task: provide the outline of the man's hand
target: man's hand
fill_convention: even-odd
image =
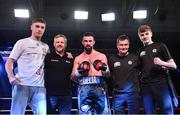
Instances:
[[[107,67],[107,65],[100,60],[95,60],[93,64],[94,68],[98,71],[101,70],[102,71],[106,71]]]
[[[77,69],[78,73],[82,75],[80,76],[88,76],[88,73],[90,69],[90,63],[87,61],[83,61],[79,66]]]
[[[168,61],[164,61],[157,57],[155,57],[154,60],[154,64],[156,64],[160,66],[162,66],[162,68],[175,69],[177,68],[177,66],[174,61],[173,59],[169,59]]]
[[[68,58],[73,59],[73,57],[71,53],[70,52],[66,52]]]
[[[13,76],[14,77],[9,77],[9,82],[11,85],[15,85],[21,82],[17,77]]]
[[[156,64],[162,66],[163,66],[163,62],[164,63],[159,57],[155,57],[157,58],[154,58],[154,64]]]
[[[154,57],[154,64],[156,64],[160,66],[162,66],[162,67],[167,73],[169,70],[166,66],[162,65],[164,64],[164,60],[163,62],[160,58],[156,57],[155,59]]]

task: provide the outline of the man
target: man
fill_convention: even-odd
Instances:
[[[32,22],[31,29],[32,33],[30,37],[22,39],[17,41],[13,48],[12,52],[7,60],[5,67],[6,67],[6,71],[8,75],[9,81],[12,86],[12,97],[11,110],[11,114],[24,114],[25,112],[26,106],[28,105],[31,107],[34,114],[46,114],[46,90],[44,87],[44,59],[49,49],[48,45],[40,41],[43,35],[45,30],[46,24],[45,20],[41,18],[40,19],[38,18],[39,19],[34,19]],[[13,70],[13,65],[15,60],[17,60],[18,68],[18,72],[15,76]]]
[[[47,90],[48,108],[49,106],[48,113],[49,114],[53,114],[57,113],[62,114],[70,114],[71,112],[72,101],[71,88],[71,83],[70,76],[72,69],[73,64],[73,60],[72,58],[68,58],[68,55],[65,49],[67,46],[67,39],[65,35],[59,34],[54,37],[54,48],[55,48],[53,52],[48,54],[47,55],[45,59],[45,85]]]
[[[144,108],[146,114],[155,114],[156,112],[156,106],[157,104],[160,108],[160,113],[163,114],[173,114],[173,107],[169,87],[167,83],[168,73],[167,69],[176,69],[177,67],[173,59],[170,54],[168,49],[165,44],[161,43],[156,43],[152,41],[152,31],[149,25],[141,25],[138,30],[138,34],[141,41],[144,45],[145,46],[140,49],[139,54],[142,68],[141,73],[141,86],[142,96]]]
[[[106,92],[104,87],[105,85],[104,77],[108,76],[109,72],[108,66],[107,64],[107,60],[106,56],[102,53],[99,52],[94,49],[95,39],[94,41],[94,36],[92,33],[88,32],[84,34],[82,40],[82,44],[84,47],[84,52],[75,58],[72,73],[71,75],[73,80],[79,80],[78,99],[79,113],[82,114],[89,114],[93,113],[100,114],[108,114],[109,112],[108,104],[108,100],[106,96]]]
[[[127,105],[129,114],[138,114],[139,107],[138,105],[139,101],[138,96],[139,98],[139,85],[138,78],[139,74],[138,67],[138,55],[137,55],[133,53],[129,53],[129,48],[130,42],[129,37],[125,35],[122,35],[117,38],[117,42],[116,45],[118,50],[118,54],[116,54],[110,57],[109,60],[109,64],[111,75],[113,79],[113,86],[114,84],[113,93],[113,107],[115,114],[124,114],[124,111],[127,103]]]

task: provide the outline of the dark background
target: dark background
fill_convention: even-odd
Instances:
[[[180,0],[0,0],[0,51],[10,51],[16,41],[22,38],[31,36],[30,26],[32,19],[39,17],[43,17],[47,22],[47,26],[45,34],[42,40],[48,44],[52,49],[52,40],[55,35],[60,33],[66,35],[68,39],[68,50],[72,52],[75,56],[82,51],[81,38],[83,33],[87,31],[93,32],[95,34],[96,42],[95,48],[109,56],[113,53],[116,53],[116,39],[119,35],[124,34],[129,35],[131,42],[131,46],[130,51],[135,50],[142,46],[137,34],[138,27],[142,24],[147,24],[151,26],[153,31],[153,40],[157,42],[164,42],[168,47],[178,67],[179,67],[180,63],[180,40],[179,36],[180,32],[180,17],[179,13],[180,9]],[[6,74],[1,72],[0,77],[0,97],[10,97],[10,87],[7,79]],[[14,8],[26,8],[30,10],[30,18],[28,19],[14,18]],[[132,17],[133,10],[141,9],[147,10],[147,19],[139,20],[134,20]],[[89,12],[88,20],[74,20],[74,10],[85,10]],[[178,93],[180,96],[180,72],[176,71],[171,71],[171,76]],[[101,22],[101,13],[106,13],[108,12],[115,12],[115,21],[111,22]],[[5,64],[1,60],[1,65]]]

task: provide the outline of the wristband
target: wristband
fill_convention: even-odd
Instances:
[[[79,77],[82,76],[77,69],[75,72],[75,76]]]

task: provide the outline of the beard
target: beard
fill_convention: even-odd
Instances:
[[[59,46],[54,49],[59,53],[60,53],[64,52],[64,50],[63,46]]]
[[[84,48],[85,52],[88,54],[90,54],[92,51],[93,47],[92,47],[88,45],[85,47]]]

